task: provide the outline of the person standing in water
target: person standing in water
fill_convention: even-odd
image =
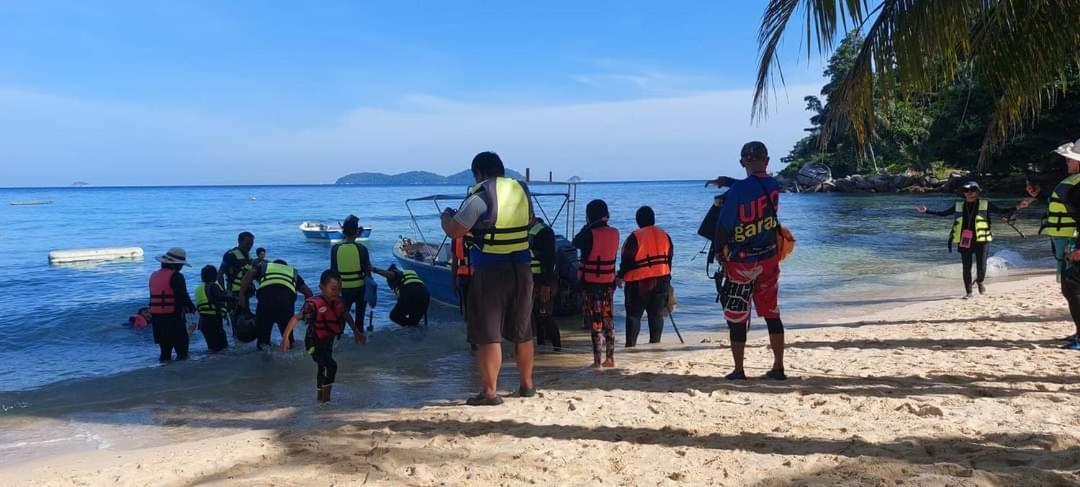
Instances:
[[[502,362],[501,340],[506,339],[514,344],[514,353],[520,378],[518,397],[533,397],[536,393],[533,380],[534,346],[531,320],[533,285],[529,262],[528,232],[532,225],[534,216],[531,199],[525,183],[506,177],[502,159],[495,152],[481,152],[474,157],[471,168],[476,183],[458,211],[448,208],[441,216],[442,229],[451,239],[468,236],[469,260],[473,271],[468,297],[466,317],[469,341],[478,347],[476,357],[481,379],[481,392],[467,401],[467,405],[499,405],[504,401],[497,393],[497,381]]]
[[[160,351],[159,362],[167,362],[172,360],[173,350],[176,354],[176,360],[184,360],[188,359],[189,337],[185,321],[185,313],[195,312],[195,306],[187,292],[185,279],[181,272],[182,268],[189,265],[186,261],[186,251],[181,248],[172,248],[166,254],[156,257],[162,268],[151,274],[149,281],[149,311],[152,316],[151,322],[155,343],[159,344]]]
[[[300,320],[307,321],[307,330],[305,334],[304,347],[317,365],[316,385],[317,389],[317,401],[322,402],[330,402],[332,387],[335,381],[338,365],[333,356],[333,346],[335,339],[343,333],[345,322],[353,329],[356,343],[366,344],[366,336],[363,331],[346,311],[343,302],[339,297],[342,283],[341,278],[335,271],[328,269],[321,274],[319,283],[320,295],[307,298],[299,314],[294,315],[289,321],[282,334],[281,352],[288,352],[292,342],[292,332]]]
[[[250,254],[256,238],[251,232],[243,231],[237,237],[238,245],[225,253],[219,266],[219,284],[235,298],[238,304],[249,299],[250,295],[240,295],[240,291],[245,275],[254,267]]]
[[[918,213],[939,216],[955,216],[948,242],[949,251],[952,252],[952,245],[956,244],[962,260],[962,274],[965,291],[964,299],[973,298],[973,287],[972,270],[973,262],[976,269],[974,282],[980,294],[986,294],[985,278],[989,244],[993,239],[991,228],[991,215],[1002,215],[1008,219],[1017,210],[1027,206],[1025,201],[1015,207],[1003,208],[986,199],[980,198],[980,187],[976,181],[970,181],[960,186],[964,199],[943,210],[933,211],[922,205],[915,208]]]
[[[609,213],[607,203],[602,200],[591,200],[586,207],[587,223],[574,238],[572,243],[580,252],[579,280],[582,284],[584,324],[591,332],[594,359],[593,368],[615,367],[614,353],[615,341],[613,307],[619,234],[618,230],[608,225]],[[605,358],[601,363],[602,354]]]
[[[623,245],[620,268],[617,274],[617,281],[620,286],[625,282],[624,295],[626,318],[626,348],[635,347],[640,330],[642,314],[647,314],[649,327],[649,343],[660,343],[662,334],[670,285],[673,256],[673,243],[666,231],[655,225],[655,214],[651,207],[643,206],[636,211],[636,222],[639,228],[629,235]]]
[[[255,316],[255,323],[257,334],[257,351],[271,346],[272,329],[276,323],[284,338],[293,339],[284,332],[288,323],[295,312],[295,304],[298,290],[307,299],[314,295],[297,271],[284,260],[278,259],[250,269],[243,278],[239,295],[246,296],[254,281],[261,281],[256,296],[258,301]],[[246,300],[242,300],[239,307],[246,310],[249,305]]]
[[[224,290],[218,282],[218,270],[211,265],[207,265],[201,269],[201,283],[195,288],[195,303],[199,316],[198,329],[202,332],[209,352],[213,353],[228,349],[228,342],[224,328],[224,318],[227,312],[228,305],[232,299]]]
[[[557,260],[555,235],[553,230],[540,218],[535,218],[535,222],[529,231],[530,265],[533,282],[533,309],[532,314],[533,326],[538,345],[544,345],[547,340],[551,341],[554,351],[561,351],[561,333],[553,317],[554,297],[557,289],[558,281],[556,271]]]
[[[357,239],[363,230],[359,225],[359,219],[354,215],[349,215],[342,224],[343,241],[332,246],[330,253],[330,269],[338,273],[341,280],[341,300],[345,308],[345,313],[351,313],[355,304],[355,321],[363,324],[366,304],[365,295],[365,277],[370,275],[372,267],[368,250],[364,245],[359,243]]]
[[[725,177],[718,178],[711,183],[719,187],[730,186],[719,214],[714,247],[718,251],[726,250],[726,255],[720,255],[725,261],[726,282],[725,287],[726,303],[724,313],[729,329],[734,366],[734,370],[725,377],[729,380],[745,380],[744,357],[749,325],[751,297],[759,316],[765,319],[774,360],[771,370],[763,378],[778,380],[786,380],[783,361],[785,340],[778,302],[779,276],[778,230],[779,184],[767,171],[769,160],[767,148],[762,142],[752,141],[743,146],[740,153],[740,164],[745,168],[747,177],[741,180]]]

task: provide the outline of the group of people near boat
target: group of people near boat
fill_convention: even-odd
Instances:
[[[257,261],[247,257],[255,237],[246,231],[238,236],[238,246],[225,253],[221,267],[205,266],[192,302],[180,270],[187,264],[185,251],[176,247],[158,258],[162,268],[150,275],[150,319],[163,361],[186,358],[188,338],[183,313],[198,310],[201,329],[212,352],[227,347],[222,320],[230,316],[238,339],[242,330],[252,328],[259,349],[269,348],[274,323],[282,333],[281,349],[286,352],[294,342],[291,333],[301,320],[308,323],[304,346],[317,365],[318,399],[327,402],[338,366],[332,356],[334,342],[349,324],[357,343],[365,343],[364,308],[374,302],[372,274],[385,276],[399,298],[391,319],[404,326],[416,326],[425,315],[430,297],[415,271],[373,268],[367,249],[355,240],[361,230],[354,215],[343,222],[344,241],[331,249],[330,267],[320,275],[317,297],[296,271],[283,260]],[[512,344],[519,377],[516,396],[527,398],[537,394],[533,379],[534,343],[550,340],[557,351],[562,347],[559,330],[552,317],[552,302],[558,285],[554,231],[535,216],[527,183],[506,177],[503,162],[493,151],[475,155],[471,167],[476,183],[458,209],[447,208],[441,215],[441,227],[451,241],[451,267],[480,377],[479,392],[465,403],[478,406],[502,404],[497,388],[504,340]],[[784,381],[784,331],[778,300],[779,265],[795,241],[778,220],[780,185],[767,171],[770,156],[763,142],[746,143],[739,153],[746,178],[720,177],[707,183],[729,189],[702,223],[713,244],[710,256],[723,264],[718,286],[730,337],[734,368],[726,377],[730,380],[746,380],[743,359],[752,307],[766,322],[774,362],[763,378]],[[626,347],[636,347],[643,315],[648,315],[649,343],[659,342],[673,295],[670,276],[674,249],[670,236],[657,224],[654,210],[647,205],[636,209],[637,228],[620,244],[619,231],[610,225],[607,202],[595,199],[586,205],[586,224],[572,239],[580,254],[579,279],[584,325],[591,333],[594,368],[615,367],[614,298],[616,288],[624,288],[626,313]],[[1061,285],[1079,333],[1070,337],[1068,347],[1080,350],[1080,253],[1075,247],[1080,210],[1080,144],[1079,140],[1056,149],[1067,161],[1069,175],[1050,193],[1042,228],[1050,236]],[[1029,183],[1028,198],[1011,207],[1000,207],[983,198],[977,181],[962,184],[963,199],[940,212],[917,206],[917,212],[955,217],[948,241],[960,250],[967,299],[976,287],[983,294],[992,215],[1010,217],[1040,196],[1039,188]],[[247,310],[252,293],[259,303],[252,320]],[[306,297],[300,312],[294,313],[297,293]]]

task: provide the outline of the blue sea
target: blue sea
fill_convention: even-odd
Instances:
[[[196,285],[200,266],[219,263],[223,253],[235,245],[237,233],[251,230],[256,236],[256,247],[267,247],[269,258],[289,260],[310,281],[328,266],[328,244],[305,240],[297,227],[303,219],[336,223],[352,212],[360,217],[362,225],[374,228],[369,245],[374,264],[382,268],[392,263],[391,246],[402,236],[417,239],[421,231],[429,241],[442,241],[435,205],[421,202],[412,205],[420,228],[413,226],[403,200],[433,194],[464,194],[465,187],[409,186],[326,186],[160,187],[95,187],[48,189],[0,189],[0,392],[40,388],[55,382],[107,376],[157,366],[157,350],[149,334],[124,327],[127,317],[147,303],[147,276],[159,266],[152,258],[175,246],[186,248],[192,267],[186,272],[190,290]],[[799,239],[795,253],[784,265],[781,281],[782,305],[790,323],[800,317],[842,312],[845,307],[883,301],[935,287],[960,294],[958,255],[945,251],[951,219],[917,215],[912,207],[919,203],[945,209],[954,199],[944,195],[880,195],[784,194],[781,203],[781,219]],[[634,229],[634,212],[641,204],[654,207],[658,224],[669,231],[677,248],[673,278],[680,304],[676,316],[684,329],[722,329],[713,283],[705,272],[704,242],[695,232],[715,192],[698,182],[580,183],[577,188],[576,225],[583,223],[585,203],[594,198],[606,199],[611,210],[611,223],[625,235]],[[1049,266],[1047,239],[1036,236],[1038,209],[1030,209],[1018,225],[1029,237],[1024,239],[1004,224],[996,222],[990,272],[993,277]],[[144,260],[80,265],[50,265],[46,257],[50,250],[137,245],[146,250]],[[393,343],[399,331],[386,318],[393,299],[383,285],[375,320],[377,330],[373,342]],[[432,326],[460,332],[462,326],[456,310],[433,303]],[[205,344],[198,334],[192,339],[194,360],[205,358]],[[552,218],[562,203],[556,198],[545,198],[542,211]],[[9,201],[53,200],[44,206],[10,206]],[[250,353],[251,344],[235,345],[230,354]],[[554,226],[565,234],[566,210]],[[427,346],[462,347],[458,340]],[[535,192],[558,189],[540,186]],[[622,330],[620,305],[617,329]]]

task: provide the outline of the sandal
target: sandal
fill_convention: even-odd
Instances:
[[[764,378],[782,381],[787,379],[786,375],[783,369],[772,369],[765,374]]]
[[[725,378],[728,380],[746,380],[747,378],[744,371],[740,370],[736,370],[726,375]]]
[[[517,396],[523,398],[530,398],[536,396],[536,391],[535,387],[531,388],[520,387],[517,393]]]
[[[495,406],[503,404],[503,400],[501,396],[496,395],[490,398],[485,397],[481,394],[471,397],[466,400],[466,405],[473,406]]]

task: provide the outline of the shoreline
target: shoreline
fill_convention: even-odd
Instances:
[[[175,403],[146,400],[77,412],[34,415],[23,409],[0,413],[2,431],[50,430],[55,437],[98,435],[98,447],[16,460],[18,448],[6,447],[1,473],[14,484],[267,484],[383,483],[508,485],[531,482],[546,484],[642,483],[744,485],[835,484],[976,485],[1072,485],[1080,480],[1080,401],[1074,351],[1059,350],[1057,339],[1073,328],[1051,275],[1042,274],[993,283],[990,295],[971,300],[941,299],[867,305],[855,316],[835,318],[813,329],[790,329],[786,382],[755,380],[732,384],[721,377],[731,369],[726,331],[684,333],[686,346],[675,345],[669,329],[664,346],[615,351],[620,368],[598,374],[584,367],[584,334],[574,332],[572,355],[538,355],[537,399],[510,398],[501,408],[462,407],[453,385],[419,407],[356,407],[364,391],[350,391],[349,383],[330,405],[320,407],[305,393],[291,404],[262,397],[243,398],[242,405],[219,404],[206,397]],[[747,351],[747,373],[756,377],[772,362],[763,330],[753,329]],[[503,391],[512,390],[516,376],[511,363],[499,383]]]

